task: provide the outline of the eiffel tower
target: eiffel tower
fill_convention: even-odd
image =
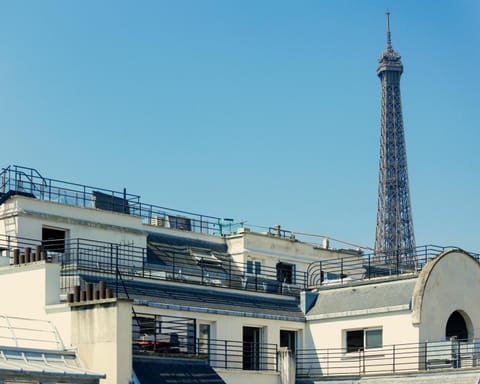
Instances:
[[[391,42],[390,23],[390,15],[388,11],[386,15],[387,27],[387,45],[380,57],[377,73],[381,81],[382,91],[380,156],[379,171],[378,206],[377,216],[375,250],[376,255],[384,257],[384,262],[391,263],[411,264],[414,262],[415,242],[411,209],[408,177],[406,152],[400,91],[400,78],[403,71],[403,66],[401,62],[401,56],[393,50]]]

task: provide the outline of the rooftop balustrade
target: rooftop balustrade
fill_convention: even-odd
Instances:
[[[344,256],[334,260],[320,260],[310,264],[307,270],[307,280],[306,284],[309,289],[356,282],[378,278],[398,278],[403,276],[412,275],[419,273],[427,262],[444,251],[458,249],[457,247],[447,246],[426,245],[417,247],[412,250],[399,250],[395,255],[376,253],[364,254],[361,258]],[[479,261],[480,261],[480,254],[476,253],[469,253]]]
[[[169,228],[216,235],[227,235],[234,232],[240,226],[234,224],[232,219],[226,219],[212,216],[193,213],[141,202],[139,195],[128,193],[125,188],[122,192],[43,177],[36,169],[13,165],[3,168],[0,174],[0,204],[12,195],[21,195],[42,200],[85,208],[93,208],[141,217],[144,224]]]
[[[215,256],[215,252],[202,254],[188,248],[168,247],[163,248],[156,245],[151,248],[138,247],[128,244],[111,243],[84,239],[67,239],[58,245],[58,240],[44,241],[1,235],[0,237],[0,265],[11,264],[42,260],[59,263],[62,267],[61,271],[62,279],[61,284],[62,292],[67,293],[71,292],[74,286],[83,284],[79,276],[83,274],[103,279],[114,279],[116,293],[124,291],[119,277],[128,280],[139,278],[150,280],[159,280],[193,284],[296,296],[303,290],[357,283],[372,279],[383,278],[393,279],[417,274],[429,260],[444,251],[456,248],[430,245],[415,248],[413,255],[407,262],[400,257],[393,259],[377,254],[339,257],[333,260],[321,260],[310,264],[306,271],[294,270],[287,276],[280,274],[277,268],[263,266],[259,269],[254,269],[250,263],[236,263],[227,254]],[[470,253],[474,257],[480,261],[480,254]],[[15,261],[15,248],[19,259]]]
[[[278,371],[277,358],[278,346],[274,344],[212,339],[205,335],[197,337],[196,332],[196,321],[192,318],[187,318],[147,314],[136,312],[133,319],[133,353],[137,355],[195,358],[206,360],[214,368],[263,371]]]
[[[4,347],[33,348],[43,350],[53,350],[64,351],[64,346],[56,329],[50,321],[27,318],[0,315],[0,345]]]
[[[412,373],[431,370],[476,367],[480,366],[480,340],[460,340],[452,339],[447,341],[412,343],[407,344],[385,345],[379,348],[363,349],[353,352],[347,352],[345,348],[341,349],[308,349],[298,350],[296,354],[297,377],[301,378],[370,375],[401,373]]]
[[[236,263],[227,254],[222,258],[205,254],[191,253],[188,248],[182,250],[177,247],[170,248],[162,257],[161,262],[149,262],[148,255],[153,251],[148,248],[138,247],[127,244],[120,244],[81,239],[67,239],[55,248],[58,240],[43,241],[10,236],[0,235],[0,250],[4,264],[14,264],[44,260],[61,264],[61,292],[70,294],[75,286],[84,284],[79,276],[86,275],[99,279],[114,280],[116,295],[126,294],[122,280],[140,279],[167,281],[208,286],[297,296],[301,290],[305,288],[306,277],[304,271],[295,271],[287,278],[280,279],[276,268],[262,266],[261,271],[251,269],[249,263]],[[160,252],[156,247],[155,252]],[[14,260],[17,253],[17,261]]]

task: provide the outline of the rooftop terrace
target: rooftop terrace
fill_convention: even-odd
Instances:
[[[178,210],[142,202],[140,196],[128,193],[125,188],[122,192],[43,177],[36,169],[14,165],[10,165],[0,171],[0,205],[12,195],[22,195],[42,200],[82,207],[98,209],[137,216],[142,218],[143,223],[158,226],[216,235],[228,235],[240,226],[233,223],[233,219],[217,217]]]
[[[239,229],[244,227],[244,222],[236,222],[231,218],[224,218],[179,210],[142,202],[139,195],[127,193],[126,189],[118,191],[43,177],[36,169],[15,165],[10,165],[0,171],[0,205],[11,196],[20,195],[46,201],[86,208],[93,208],[141,217],[144,224],[160,227],[176,229],[219,236],[236,234]],[[278,225],[268,227],[249,225],[249,227],[262,229],[261,232],[275,236],[292,240],[299,240],[314,244],[322,243],[322,247],[329,247],[329,241],[349,247],[354,251],[361,249],[369,250],[369,248],[321,235],[301,233],[283,229]]]

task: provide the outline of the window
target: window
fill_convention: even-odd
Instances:
[[[459,311],[454,311],[450,316],[447,322],[446,327],[446,339],[449,340],[455,337],[456,339],[461,340],[468,340],[468,328],[465,319]]]
[[[362,351],[365,349],[381,348],[383,345],[383,335],[382,329],[365,329],[361,330],[354,330],[346,332],[346,353],[353,352]]]
[[[261,333],[262,329],[254,327],[248,327],[244,326],[243,329],[243,370],[260,370],[261,355],[260,350],[261,337]]]
[[[199,324],[199,336],[198,343],[199,353],[202,354],[208,354],[209,352],[210,336],[210,324]]]
[[[261,261],[257,260],[247,260],[246,267],[248,275],[249,274],[261,275]]]
[[[295,265],[281,262],[280,262],[276,264],[277,276],[277,281],[284,283],[290,284],[295,283]]]
[[[216,257],[212,251],[208,249],[194,248],[190,248],[189,250],[190,254],[197,262],[202,263],[216,264],[219,265],[221,264],[221,261]]]
[[[43,249],[48,252],[65,253],[66,230],[57,229],[44,227],[42,229],[42,243]]]
[[[288,347],[292,353],[295,353],[296,348],[296,331],[280,330],[280,347]]]

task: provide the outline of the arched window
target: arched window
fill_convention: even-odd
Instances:
[[[466,322],[464,318],[460,312],[454,311],[450,316],[447,322],[446,329],[446,339],[448,340],[455,336],[459,340],[464,340],[468,339],[468,330]]]

